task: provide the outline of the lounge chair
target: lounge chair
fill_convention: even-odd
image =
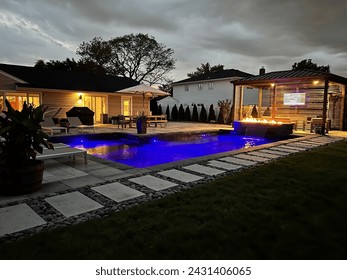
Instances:
[[[93,129],[95,133],[95,126],[93,125],[83,125],[79,118],[80,117],[69,117],[67,118],[71,128],[81,129],[81,131],[82,133],[84,129]]]
[[[53,150],[46,149],[44,148],[42,154],[37,154],[36,159],[41,160],[43,160],[55,158],[66,157],[66,156],[70,157],[72,156],[74,160],[75,158],[75,156],[78,155],[82,155],[84,156],[85,164],[87,164],[87,152],[84,150],[82,150],[74,148],[60,146],[55,148],[58,148]]]
[[[50,134],[53,135],[55,131],[61,132],[65,132],[66,135],[67,133],[67,129],[66,127],[56,126],[54,123],[52,118],[46,117],[44,118],[44,122],[41,123],[42,129],[42,130],[46,130],[50,131]]]

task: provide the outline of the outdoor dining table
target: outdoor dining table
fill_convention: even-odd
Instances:
[[[147,116],[147,123],[149,127],[151,123],[154,123],[156,128],[158,123],[165,124],[167,123],[167,119],[166,115],[149,115],[151,116]]]

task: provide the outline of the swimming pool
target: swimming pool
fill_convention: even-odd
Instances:
[[[171,135],[146,137],[146,141],[139,142],[124,138],[120,139],[108,137],[105,139],[91,139],[86,136],[82,136],[68,137],[61,141],[72,147],[85,150],[90,154],[102,158],[134,167],[139,168],[144,168],[156,165],[192,158],[246,148],[277,141],[273,139],[245,137],[229,133],[225,134],[209,133],[202,133],[191,135],[182,134],[180,138],[176,136],[180,134]]]

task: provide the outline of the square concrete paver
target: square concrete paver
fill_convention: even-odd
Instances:
[[[272,154],[260,151],[256,151],[248,153],[248,155],[251,155],[260,157],[264,157],[272,159],[275,159],[281,157],[281,155]]]
[[[308,147],[302,147],[302,146],[300,147],[296,144],[292,143],[294,144],[291,143],[290,144],[284,145],[282,147],[295,150],[300,151],[304,151],[308,150]]]
[[[189,173],[174,169],[170,169],[165,171],[159,172],[160,175],[168,177],[185,183],[194,182],[200,180],[205,178],[195,175]]]
[[[38,226],[46,224],[46,223],[34,210],[30,208],[26,203],[0,208],[0,236],[13,233],[32,228]]]
[[[88,174],[75,168],[69,166],[61,163],[55,160],[49,160],[45,162],[45,168],[43,176],[43,182],[46,183],[54,182],[62,180],[75,178],[85,176],[89,175]]]
[[[47,198],[45,200],[57,210],[61,213],[66,217],[71,217],[77,215],[95,210],[103,207],[102,205],[93,200],[79,192],[76,191],[68,193]]]
[[[117,202],[120,202],[132,199],[141,196],[145,195],[145,194],[141,192],[136,190],[117,182],[112,183],[92,188],[91,189]]]
[[[151,175],[146,175],[140,177],[129,179],[129,181],[131,181],[139,185],[142,185],[153,190],[158,191],[172,187],[177,186],[177,184],[164,180],[160,178],[155,177]]]
[[[237,165],[250,166],[255,165],[258,163],[256,162],[247,160],[233,157],[225,157],[223,158],[218,159],[224,161],[225,161],[229,163],[232,163]]]
[[[210,176],[218,175],[224,173],[225,173],[225,171],[219,170],[214,168],[208,167],[198,164],[194,164],[192,165],[191,165],[183,167],[185,169],[196,172],[202,174]]]
[[[273,150],[268,149],[264,149],[262,150],[261,151],[261,152],[273,154],[281,156],[285,156],[290,154],[290,152],[286,152]]]
[[[214,160],[212,160],[208,162],[208,165],[215,167],[220,168],[227,170],[236,170],[241,168],[244,166],[237,165],[230,163]]]
[[[293,153],[297,153],[301,151],[297,150],[288,148],[286,148],[283,146],[277,146],[275,147],[269,148],[269,150],[281,151],[292,154]]]
[[[257,156],[255,156],[247,154],[239,154],[235,155],[235,157],[248,160],[259,162],[265,162],[270,160],[271,159]]]

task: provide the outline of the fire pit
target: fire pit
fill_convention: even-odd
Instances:
[[[284,138],[288,136],[293,133],[294,123],[284,123],[277,121],[273,120],[257,119],[251,118],[247,118],[240,121],[234,121],[234,131],[239,135],[251,136],[262,137],[269,137]]]

